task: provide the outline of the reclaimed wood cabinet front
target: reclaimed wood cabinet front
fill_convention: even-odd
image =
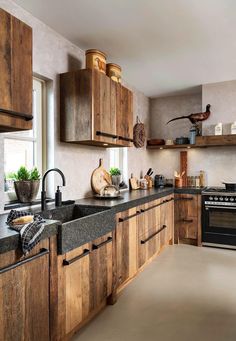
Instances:
[[[57,336],[58,339],[71,335],[81,327],[83,323],[99,310],[106,302],[107,297],[112,294],[112,232],[104,236],[71,251],[58,258],[63,261],[59,266],[59,299],[58,306],[61,313],[58,325],[62,324],[66,325],[59,331],[64,334]]]
[[[32,29],[27,25],[2,9],[0,9],[0,68],[1,72],[0,83],[0,131],[2,132],[22,130],[32,129],[32,46]]]
[[[49,341],[50,337],[49,328],[49,244],[48,240],[44,240],[34,248],[26,258],[20,258],[14,250],[1,255],[0,260],[0,314],[1,318],[0,329],[0,341]]]
[[[103,146],[103,147],[112,146],[132,146],[133,120],[132,92],[121,85],[115,82],[105,75],[97,70],[84,69],[77,71],[66,73],[60,75],[61,103],[61,140],[65,142],[79,143],[83,144]]]
[[[201,196],[194,194],[175,194],[175,241],[176,243],[180,242],[198,245],[202,244],[201,243]]]
[[[124,284],[136,274],[138,268],[137,263],[137,217],[139,213],[138,209],[135,207],[128,210],[121,212],[117,214],[116,240],[116,271],[117,281],[116,285],[118,288]]]

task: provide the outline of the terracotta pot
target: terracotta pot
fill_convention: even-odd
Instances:
[[[39,190],[40,180],[30,180],[28,181],[15,181],[14,184],[16,194],[19,201],[23,203],[29,203],[33,201],[37,196]]]

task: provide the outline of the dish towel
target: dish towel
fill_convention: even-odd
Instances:
[[[21,211],[11,210],[8,216],[7,221],[7,225],[11,228],[19,232],[21,241],[22,250],[25,255],[31,250],[32,250],[35,245],[39,242],[45,226],[43,223],[45,222],[42,217],[38,214],[34,214],[34,221],[30,223],[28,223],[21,225],[15,225],[11,224],[14,219],[25,216],[32,215],[31,213],[25,211]]]

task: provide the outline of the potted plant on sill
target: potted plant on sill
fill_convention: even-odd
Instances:
[[[121,172],[119,168],[112,167],[110,170],[110,174],[112,179],[112,184],[118,188],[119,188],[119,186],[121,182]]]
[[[36,167],[29,171],[26,167],[23,166],[19,168],[19,169],[14,175],[14,186],[17,197],[20,202],[25,203],[29,203],[33,201],[37,196],[39,190],[40,180],[40,174],[37,168]]]

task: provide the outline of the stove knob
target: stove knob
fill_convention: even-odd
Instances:
[[[225,197],[225,201],[229,201],[229,198],[227,197]]]
[[[231,197],[230,200],[232,203],[234,200],[234,198]]]
[[[218,201],[218,197],[214,197],[214,200],[217,201]]]
[[[223,197],[220,197],[219,200],[222,201],[224,200]]]
[[[213,197],[211,195],[209,198],[210,201],[213,201]]]

